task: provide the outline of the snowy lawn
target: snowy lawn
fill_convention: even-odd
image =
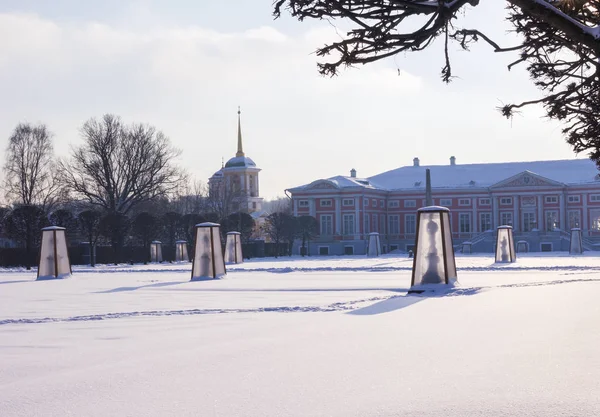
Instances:
[[[600,416],[600,258],[592,255],[577,257],[554,253],[521,255],[515,264],[494,266],[492,255],[457,256],[460,288],[434,297],[409,296],[411,259],[391,255],[370,259],[364,257],[290,258],[255,260],[230,267],[227,279],[189,283],[191,264],[76,267],[72,279],[35,282],[35,271],[0,271],[0,416],[421,416]]]

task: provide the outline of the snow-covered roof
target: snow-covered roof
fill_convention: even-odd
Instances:
[[[256,167],[256,165],[254,161],[250,158],[245,156],[241,156],[237,157],[234,157],[228,160],[226,164],[225,163],[225,168],[251,167]]]
[[[588,159],[519,162],[469,164],[418,166],[406,166],[382,173],[369,178],[373,185],[379,188],[391,190],[425,188],[425,170],[430,168],[432,188],[490,187],[512,177],[527,171],[538,176],[563,184],[571,185],[576,184],[592,183],[596,181],[598,170],[594,162]]]
[[[442,165],[418,166],[405,166],[367,178],[359,178],[343,176],[335,176],[330,178],[317,180],[302,186],[291,188],[290,191],[294,192],[311,189],[345,189],[358,188],[378,190],[416,190],[425,189],[426,169],[430,169],[432,189],[449,188],[488,188],[513,179],[521,174],[528,173],[533,179],[546,180],[555,185],[573,185],[599,182],[596,178],[599,172],[594,162],[588,159],[574,159],[568,160],[518,162]]]
[[[337,176],[325,179],[321,179],[314,181],[309,184],[304,185],[290,189],[292,191],[299,191],[303,189],[317,189],[321,188],[340,189],[353,188],[374,189],[378,188],[373,185],[369,179],[343,176]]]

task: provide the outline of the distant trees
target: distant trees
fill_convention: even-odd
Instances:
[[[95,257],[95,247],[100,236],[101,213],[96,210],[91,209],[80,212],[77,218],[78,230],[87,238],[90,256],[90,264],[93,268],[96,262]]]
[[[104,236],[111,244],[113,251],[113,262],[116,264],[124,259],[123,255],[121,251],[124,245],[126,236],[130,226],[130,220],[126,215],[119,213],[107,213],[100,220],[99,227],[101,236]]]
[[[318,229],[319,225],[315,217],[309,216],[301,216],[297,218],[298,232],[299,237],[302,239],[301,250],[302,257],[303,255],[304,257],[307,252],[306,244],[316,237],[319,231]]]
[[[44,124],[33,125],[28,123],[22,123],[17,125],[10,137],[5,156],[5,162],[3,169],[5,176],[4,188],[7,200],[15,204],[27,206],[38,205],[45,209],[52,205],[59,189],[59,182],[57,178],[53,153],[52,134]]]
[[[38,246],[41,235],[40,230],[48,225],[48,220],[45,212],[40,206],[32,205],[17,205],[6,215],[4,224],[6,233],[9,238],[13,239],[21,244],[25,247],[26,255],[26,266],[29,271],[34,262],[35,258],[34,248]]]
[[[276,247],[275,258],[280,254],[280,245],[284,243],[286,244],[286,253],[291,255],[291,249],[294,241],[298,234],[298,222],[297,218],[289,214],[281,212],[276,212],[269,215],[266,219],[264,226],[264,230],[265,232],[275,244]]]
[[[142,212],[133,219],[132,226],[132,234],[141,241],[149,261],[150,259],[150,244],[156,237],[159,231],[156,217],[146,212]]]
[[[247,243],[250,239],[254,231],[255,223],[254,219],[248,213],[242,212],[237,212],[239,213],[234,213],[221,220],[222,231],[224,235],[229,232],[236,231],[241,233],[241,239],[243,243]]]
[[[70,161],[62,163],[66,184],[75,194],[84,198],[90,203],[99,207],[112,214],[126,214],[138,204],[169,193],[175,190],[185,176],[183,171],[174,165],[174,161],[180,152],[172,147],[169,140],[163,133],[148,125],[140,124],[124,125],[120,118],[107,113],[101,120],[90,119],[82,126],[81,133],[84,144],[73,149]]]

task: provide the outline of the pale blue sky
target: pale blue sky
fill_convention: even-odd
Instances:
[[[416,155],[423,164],[447,164],[450,156],[455,154],[458,163],[465,163],[574,158],[574,154],[560,135],[560,125],[541,118],[541,108],[531,108],[507,122],[495,109],[501,103],[539,97],[523,68],[506,71],[506,65],[516,56],[495,54],[483,44],[466,53],[453,46],[453,69],[458,78],[448,86],[438,79],[443,60],[439,44],[426,52],[404,54],[375,65],[344,71],[336,80],[319,77],[313,52],[336,32],[325,22],[297,22],[288,17],[273,22],[271,0],[228,0],[223,2],[195,0],[105,0],[98,2],[75,0],[0,0],[0,153],[5,147],[7,138],[18,121],[45,122],[56,134],[56,152],[65,156],[71,144],[80,143],[78,129],[85,120],[109,112],[121,115],[127,122],[149,122],[165,132],[183,152],[179,162],[203,182],[236,152],[236,106],[242,105],[242,125],[246,152],[261,168],[261,194],[267,198],[283,195],[283,189],[357,169],[359,176],[368,176],[409,164]],[[517,41],[506,33],[504,2],[487,1],[465,14],[464,25],[485,28],[501,45],[512,45]]]

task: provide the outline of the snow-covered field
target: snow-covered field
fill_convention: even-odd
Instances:
[[[529,254],[510,265],[494,265],[491,255],[457,257],[460,288],[433,296],[409,296],[411,259],[390,255],[372,259],[362,257],[298,258],[255,260],[231,267],[225,280],[189,282],[191,264],[169,265],[101,266],[97,268],[75,268],[72,279],[35,282],[35,271],[0,271],[0,417],[43,416],[345,416],[600,416],[600,258],[593,255],[574,257],[554,253],[547,256]]]

